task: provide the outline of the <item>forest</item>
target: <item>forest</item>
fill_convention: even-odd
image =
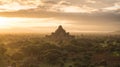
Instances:
[[[62,41],[52,41],[47,39],[44,35],[36,34],[0,34],[0,67],[120,67],[120,35],[107,35],[101,34],[103,35],[98,34],[92,35],[88,34],[84,35],[83,34],[77,35],[76,35],[74,39]]]

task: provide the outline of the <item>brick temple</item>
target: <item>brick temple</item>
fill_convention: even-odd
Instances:
[[[52,40],[62,41],[65,40],[69,40],[74,38],[74,36],[70,35],[69,32],[67,32],[63,29],[62,24],[61,26],[60,24],[58,28],[55,32],[51,33],[51,35],[47,35],[46,37]]]

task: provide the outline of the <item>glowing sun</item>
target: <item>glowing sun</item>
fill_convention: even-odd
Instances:
[[[10,25],[9,20],[9,19],[4,17],[0,17],[0,28],[9,28]]]

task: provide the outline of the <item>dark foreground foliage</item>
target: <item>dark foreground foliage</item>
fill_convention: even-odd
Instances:
[[[34,35],[30,34],[32,35],[1,35],[0,38],[0,67],[10,67],[8,66],[17,67],[120,67],[120,36],[118,35],[108,35],[110,36],[104,35],[86,35],[78,36],[74,39],[68,40],[70,41],[60,42],[58,43],[50,41],[45,38],[40,36],[41,35]]]

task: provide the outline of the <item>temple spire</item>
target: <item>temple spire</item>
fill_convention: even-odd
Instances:
[[[58,25],[60,26],[57,28],[63,29],[62,25]]]
[[[61,33],[65,33],[67,32],[63,29],[62,25],[59,25],[58,29],[54,32],[57,34]]]
[[[52,35],[46,36],[51,40],[55,40],[60,41],[73,39],[75,37],[71,35],[70,36],[69,32],[67,32],[63,29],[62,25],[59,25],[56,31],[51,34]]]

